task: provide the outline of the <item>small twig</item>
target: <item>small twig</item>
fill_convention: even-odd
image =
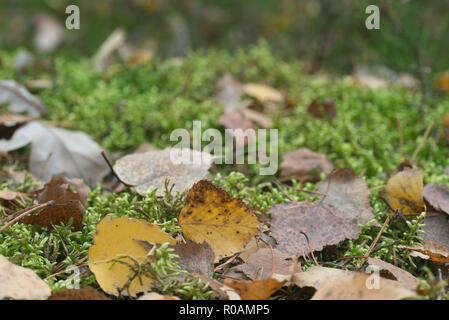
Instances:
[[[275,269],[275,265],[274,252],[273,248],[271,244],[260,237],[258,237],[260,241],[261,240],[264,243],[269,246],[271,252],[272,258],[272,270],[270,278],[271,277],[272,277],[274,273]]]
[[[123,181],[118,175],[113,168],[113,166],[109,159],[108,158],[105,152],[106,151],[102,151],[101,154],[106,162],[112,173],[116,178],[116,179],[127,187],[133,187],[137,185],[135,185],[129,184]]]
[[[387,218],[384,223],[376,237],[370,246],[368,250],[365,254],[363,260],[362,258],[361,266],[363,266],[369,256],[377,243],[380,237],[390,220],[390,215],[388,215]]]
[[[218,266],[214,269],[214,272],[216,272],[220,270],[227,265],[231,263],[231,262],[235,260],[235,258],[239,255],[234,255],[234,256],[230,258],[225,262],[222,264]]]
[[[431,121],[431,122],[426,129],[423,139],[422,139],[417,147],[414,152],[411,158],[410,162],[413,162],[416,157],[426,141],[428,137],[433,126],[433,121]]]
[[[312,249],[310,245],[309,239],[307,235],[307,234],[302,231],[299,232],[304,235],[306,239],[309,250],[311,254],[313,260],[316,266],[319,266],[319,264],[315,257]]]
[[[25,211],[7,223],[7,224],[0,228],[0,233],[2,232],[10,226],[24,217],[38,210],[53,206],[55,201],[51,200],[47,202],[42,204],[37,205]]]

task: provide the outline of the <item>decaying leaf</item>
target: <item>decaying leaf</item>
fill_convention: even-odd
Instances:
[[[228,193],[222,189],[215,186],[210,182],[206,180],[201,180],[190,189],[188,194],[187,203],[180,213],[179,222],[182,228],[183,234],[188,238],[198,243],[205,241],[211,246],[215,254],[215,263],[221,259],[243,250],[252,237],[258,232],[259,223],[256,217],[245,204],[241,199],[231,199]]]
[[[325,99],[325,100],[321,102],[317,99],[313,100],[312,102],[307,109],[308,113],[312,114],[314,117],[319,119],[326,118],[332,119],[335,118],[336,114],[336,110],[335,103],[332,99],[328,98]]]
[[[212,277],[214,272],[214,264],[215,256],[213,251],[211,247],[205,242],[198,244],[188,239],[187,239],[185,243],[179,241],[175,246],[175,252],[173,252],[179,256],[177,260],[182,270],[186,270],[192,274],[202,274],[207,276]]]
[[[245,94],[253,98],[257,99],[260,103],[265,104],[271,103],[278,104],[284,103],[285,101],[283,94],[279,91],[275,89],[268,86],[259,84],[252,83],[248,83],[243,85],[243,90]]]
[[[387,279],[394,280],[398,281],[403,287],[408,288],[412,290],[416,289],[419,283],[418,279],[408,272],[400,268],[379,259],[373,258],[368,258],[368,265],[377,266],[380,270],[380,275]]]
[[[175,240],[157,226],[149,223],[144,220],[134,220],[124,217],[114,219],[110,217],[105,217],[97,226],[97,231],[94,237],[95,244],[89,248],[89,266],[91,271],[95,274],[97,282],[106,293],[114,295],[118,295],[118,287],[123,288],[127,281],[131,271],[129,266],[118,262],[112,263],[112,259],[118,259],[120,255],[130,256],[139,262],[142,262],[148,252],[143,246],[139,244],[136,240],[141,240],[156,244],[162,244],[166,242],[175,245]],[[138,277],[132,281],[129,287],[129,295],[134,296],[138,293],[149,291],[152,287],[152,279],[142,276],[140,282]],[[133,264],[133,261],[129,258],[126,257],[119,260]],[[122,294],[128,294],[126,290]]]
[[[423,222],[425,224],[422,229],[425,233],[419,235],[425,242],[429,242],[434,243],[445,248],[445,249],[449,251],[449,224],[448,220],[446,216],[427,216]]]
[[[61,223],[67,224],[71,218],[73,218],[73,222],[72,226],[77,230],[81,226],[87,203],[88,188],[80,179],[69,179],[65,177],[59,177],[53,179],[45,185],[44,189],[38,194],[38,203],[44,203],[53,200],[55,204],[51,207],[46,208],[35,214],[27,216],[19,221],[22,223],[31,224],[36,224],[47,227],[49,230],[54,225],[58,225]]]
[[[279,280],[275,278],[271,278],[262,280],[255,280],[251,281],[245,280],[239,280],[239,281],[228,278],[224,279],[224,285],[231,288],[239,295],[242,300],[264,300],[268,298],[282,287],[286,282],[286,280]]]
[[[73,131],[41,125],[39,122],[33,121],[15,131],[15,132],[10,140],[0,140],[0,151],[11,151],[32,143],[29,164],[29,170],[36,177],[43,182],[49,181],[55,176],[64,175],[70,178],[81,178],[89,184],[94,184],[100,181],[110,171],[101,154],[102,150],[98,144],[91,140],[89,136],[83,132],[77,131]]]
[[[407,246],[401,245],[397,247],[413,251],[409,254],[424,259],[429,260],[440,263],[449,263],[449,250],[442,246],[429,241],[424,241],[422,246]]]
[[[354,271],[343,270],[334,268],[330,268],[318,266],[313,266],[309,268],[304,272],[295,273],[292,278],[292,282],[296,284],[299,288],[306,287],[312,287],[318,289],[322,286],[332,282],[343,277],[348,276],[354,274]]]
[[[370,204],[369,191],[368,187],[364,179],[355,174],[354,170],[351,168],[338,168],[331,172],[324,182],[319,184],[317,191],[321,194],[325,194],[322,201],[328,205],[336,208],[347,217],[355,218],[360,224],[365,224],[375,218]]]
[[[16,199],[19,195],[21,193],[8,190],[0,190],[0,198],[1,200],[5,200],[10,201]]]
[[[27,123],[28,123],[36,118],[31,117],[18,114],[0,114],[0,139],[10,139],[16,130],[18,129]]]
[[[281,179],[297,179],[301,181],[310,181],[315,182],[320,180],[320,173],[333,171],[333,166],[326,156],[322,154],[314,152],[306,148],[301,148],[284,154],[280,168],[280,175]]]
[[[424,186],[423,193],[424,199],[429,206],[436,211],[444,213],[449,215],[449,189],[447,186],[431,183]]]
[[[250,119],[246,117],[242,110],[236,110],[229,113],[226,113],[220,116],[218,120],[218,124],[222,125],[228,129],[232,129],[236,131],[233,131],[236,143],[236,148],[239,149],[250,143],[249,138],[245,134],[245,130],[255,130],[255,127],[253,123]],[[252,138],[256,138],[255,136]]]
[[[355,273],[357,274],[345,276],[328,283],[321,285],[312,298],[312,300],[398,300],[411,297],[416,296],[416,292],[407,288],[404,288],[400,283],[380,277],[378,289],[375,288],[376,283],[371,283],[370,275],[359,273]]]
[[[273,274],[287,275],[291,274],[292,261],[290,256],[276,249],[272,252],[270,248],[262,248],[250,256],[246,262],[242,264],[236,266],[231,269],[233,270],[240,271],[244,273],[247,277],[253,280],[258,279],[266,279],[271,278]]]
[[[412,168],[404,167],[403,170],[396,173],[389,179],[386,188],[386,197],[394,209],[399,209],[403,208],[403,213],[407,215],[415,215],[425,211],[425,207],[423,197],[423,176],[422,171],[418,168]]]
[[[155,292],[150,292],[137,299],[140,300],[180,300],[180,298],[175,296],[162,295]]]
[[[13,80],[0,80],[0,105],[7,103],[9,104],[8,110],[13,113],[27,113],[28,116],[33,117],[40,117],[46,113],[46,109],[43,103],[40,98],[36,96],[29,93],[27,89],[15,81]]]
[[[48,300],[112,300],[104,295],[104,294],[89,286],[86,286],[80,289],[68,289],[56,291],[52,293]]]
[[[237,81],[234,78],[231,74],[224,74],[218,81],[216,87],[216,91],[215,100],[224,106],[225,113],[233,112],[234,111],[243,109],[250,105],[251,101],[247,100],[242,100],[243,90],[241,84]]]
[[[162,150],[151,150],[147,152],[128,155],[117,160],[114,166],[114,169],[118,176],[126,183],[133,186],[137,193],[144,196],[152,190],[157,189],[157,196],[163,196],[165,191],[165,181],[169,178],[170,184],[174,184],[173,193],[182,192],[189,188],[196,182],[204,178],[207,174],[213,160],[210,154],[198,151],[187,149],[168,149]],[[186,163],[175,164],[175,162],[182,159],[183,153],[190,161]]]
[[[282,251],[290,255],[304,255],[310,252],[309,245],[312,251],[320,251],[326,246],[335,245],[346,239],[356,239],[360,233],[360,228],[356,220],[352,218],[345,218],[342,213],[337,213],[338,209],[325,204],[306,202],[289,202],[271,206],[269,211],[272,215],[271,226],[271,233],[278,243],[277,248]],[[308,244],[305,234],[309,240]]]
[[[26,300],[45,300],[51,295],[51,289],[47,284],[37,276],[35,272],[30,269],[15,265],[7,260],[4,256],[0,255],[0,300],[7,298]]]

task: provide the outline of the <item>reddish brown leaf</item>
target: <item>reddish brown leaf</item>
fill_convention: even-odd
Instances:
[[[329,172],[333,170],[333,166],[326,156],[322,154],[314,152],[306,148],[301,148],[284,154],[282,162],[280,166],[280,175],[281,179],[297,179],[303,181],[319,181],[320,172]]]
[[[318,186],[317,191],[322,194],[324,194],[322,202],[339,209],[338,213],[342,213],[347,217],[356,219],[361,224],[365,224],[369,221],[375,219],[370,203],[369,195],[370,193],[366,183],[364,179],[355,174],[354,170],[351,168],[338,168],[331,172],[327,179]]]
[[[190,274],[202,274],[207,276],[212,277],[214,272],[214,264],[215,256],[213,251],[211,247],[205,242],[198,244],[186,238],[186,243],[178,242],[175,246],[175,254],[179,255],[178,261],[180,266],[183,270],[187,270]]]
[[[285,284],[286,280],[280,281],[273,278],[261,280],[252,280],[254,281],[242,280],[238,281],[227,278],[224,282],[225,286],[232,288],[240,297],[243,300],[264,300],[268,298],[277,291]]]
[[[52,293],[48,300],[112,300],[104,295],[104,294],[89,286],[87,286],[80,289],[69,289],[56,291]]]
[[[79,179],[69,179],[62,176],[53,179],[45,185],[43,191],[39,193],[38,198],[39,203],[44,203],[53,200],[56,205],[62,205],[72,200],[78,200],[85,208],[87,204],[87,198],[89,190],[87,186]]]
[[[321,102],[317,99],[313,100],[311,104],[309,106],[307,111],[315,117],[320,119],[325,118],[333,119],[336,115],[336,110],[335,103],[332,99],[328,98],[325,99],[325,100]]]
[[[420,235],[425,242],[432,242],[438,245],[443,247],[449,251],[449,224],[446,216],[427,216],[423,222],[426,225],[421,229],[426,232]]]
[[[346,239],[356,239],[360,233],[360,227],[355,219],[346,218],[335,208],[323,203],[324,204],[305,202],[289,202],[272,206],[269,212],[272,214],[271,229],[272,234],[278,243],[278,249],[290,255],[301,254],[308,254],[310,251],[304,232],[310,241],[310,247],[312,251],[321,251],[325,246],[334,245]]]
[[[398,281],[403,287],[408,288],[413,290],[417,288],[419,282],[418,279],[408,272],[400,268],[379,259],[373,258],[368,258],[368,264],[376,266],[380,268],[380,275],[387,279],[394,280]]]
[[[424,199],[428,205],[436,211],[444,213],[449,215],[449,189],[447,186],[434,184],[435,183],[431,183],[424,186],[423,193]]]

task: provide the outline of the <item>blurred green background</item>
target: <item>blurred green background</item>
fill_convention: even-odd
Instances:
[[[230,50],[258,42],[262,38],[266,39],[274,50],[286,56],[297,58],[306,63],[310,72],[322,70],[340,73],[351,73],[357,65],[379,65],[400,72],[429,74],[449,68],[449,0],[391,0],[375,1],[351,0],[129,0],[0,0],[0,44],[3,49],[16,48],[20,46],[33,50],[33,37],[36,30],[36,15],[43,13],[53,16],[63,25],[66,18],[65,9],[68,4],[77,4],[81,11],[81,29],[76,31],[64,30],[64,41],[55,53],[63,51],[70,55],[92,55],[113,30],[120,26],[127,32],[127,40],[138,46],[152,47],[159,57],[181,56],[191,49],[216,47]],[[365,29],[366,7],[370,4],[379,5],[381,14],[381,30],[369,30]]]

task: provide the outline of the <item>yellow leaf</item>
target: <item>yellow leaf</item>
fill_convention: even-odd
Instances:
[[[242,280],[238,281],[228,278],[224,282],[225,285],[231,288],[239,295],[242,300],[264,300],[268,298],[277,291],[285,284],[286,280],[279,281],[278,279],[272,278],[261,280],[253,280],[255,281]]]
[[[105,217],[97,226],[97,231],[94,237],[95,244],[89,248],[89,266],[91,270],[95,275],[98,282],[103,290],[109,294],[118,295],[117,287],[123,287],[132,273],[131,269],[127,265],[120,263],[112,263],[111,260],[116,259],[121,255],[131,256],[139,262],[142,262],[148,252],[143,246],[135,240],[140,240],[158,244],[168,242],[173,245],[176,243],[169,235],[161,230],[158,226],[150,224],[144,220],[134,220],[124,217],[114,219],[110,217]],[[141,283],[137,277],[131,283],[129,290],[130,295],[134,296],[138,293],[147,291],[152,288],[152,279],[143,276]],[[123,258],[121,260],[132,264],[132,260],[128,258]]]
[[[423,176],[422,171],[418,168],[409,168],[405,167],[404,170],[398,172],[391,177],[388,182],[386,188],[386,197],[394,209],[399,209],[403,208],[403,213],[411,215],[415,214],[419,214],[425,210],[425,207],[423,199]]]
[[[445,93],[449,94],[449,74],[445,73],[439,76],[435,84],[435,87],[441,90]]]
[[[205,240],[215,252],[215,261],[217,262],[222,258],[243,250],[252,237],[258,232],[259,223],[257,218],[244,203],[241,199],[231,199],[227,192],[215,186],[210,182],[206,180],[201,180],[190,189],[188,195],[188,202],[182,210],[179,218],[179,222],[186,237],[200,244]]]
[[[284,98],[283,94],[279,91],[275,89],[268,86],[259,84],[252,83],[248,83],[243,86],[243,90],[245,94],[258,100],[263,104],[272,102],[273,103],[284,103]]]

